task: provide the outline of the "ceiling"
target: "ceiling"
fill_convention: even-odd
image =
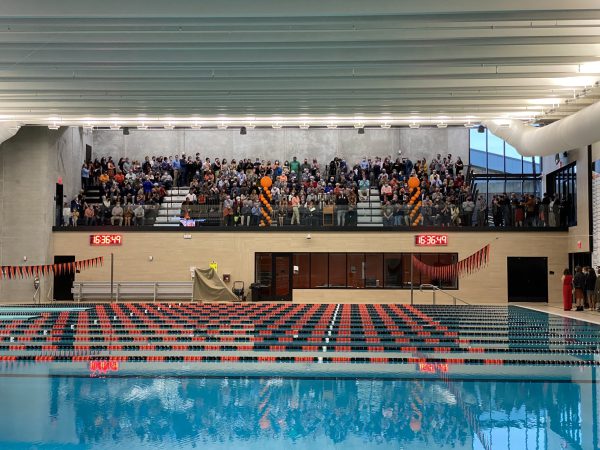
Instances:
[[[362,123],[423,124],[479,122],[488,119],[512,118],[552,122],[598,100],[600,73],[600,5],[599,1],[513,0],[332,1],[236,0],[206,1],[111,0],[95,1],[2,0],[0,7],[0,119],[39,124],[116,123],[124,125],[198,122],[205,125],[217,122],[267,124],[275,121],[287,125],[303,122],[313,125]]]

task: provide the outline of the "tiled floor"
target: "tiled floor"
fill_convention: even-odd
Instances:
[[[591,323],[600,324],[600,312],[590,310],[586,310],[582,312],[573,311],[564,311],[561,305],[551,305],[536,303],[511,303],[511,305],[516,305],[543,312],[549,313],[563,317],[567,317],[589,322]]]

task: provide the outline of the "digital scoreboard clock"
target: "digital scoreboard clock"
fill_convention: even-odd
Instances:
[[[415,236],[415,246],[448,246],[448,235],[438,234],[419,234]]]
[[[109,246],[122,245],[123,241],[122,235],[116,234],[94,234],[90,236],[90,246]]]

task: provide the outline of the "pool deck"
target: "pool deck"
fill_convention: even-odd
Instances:
[[[587,310],[579,312],[574,310],[568,311],[563,311],[562,305],[531,303],[510,303],[510,305],[519,306],[533,310],[555,315],[579,320],[600,325],[600,312],[591,310]]]

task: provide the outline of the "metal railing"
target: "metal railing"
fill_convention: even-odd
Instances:
[[[432,297],[433,305],[436,305],[436,292],[440,292],[452,298],[453,302],[453,305],[456,305],[458,301],[469,306],[471,304],[454,295],[432,284],[421,284],[418,291],[423,292],[423,288],[431,289],[432,293]]]

